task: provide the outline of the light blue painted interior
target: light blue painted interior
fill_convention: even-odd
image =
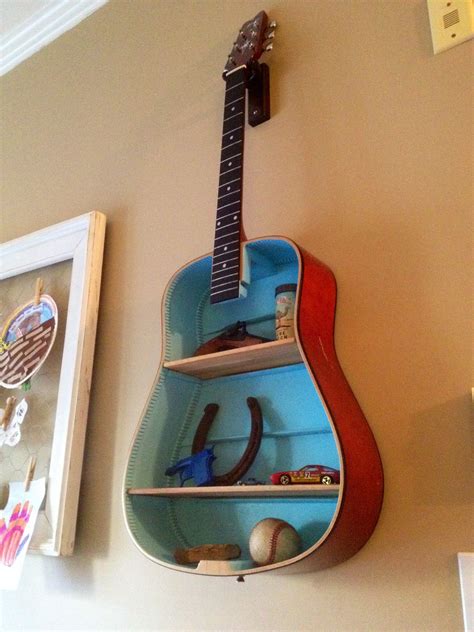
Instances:
[[[263,439],[255,461],[246,475],[268,483],[271,472],[300,468],[313,462],[340,468],[338,453],[326,412],[305,365],[301,364],[203,380],[162,369],[154,388],[133,447],[126,479],[126,487],[152,487],[179,486],[179,476],[166,477],[164,472],[169,465],[190,454],[193,437],[206,405],[211,402],[218,403],[219,409],[208,438],[215,451],[214,473],[220,474],[232,468],[245,450],[250,430],[250,414],[246,402],[248,396],[256,397],[261,407],[264,421]],[[236,566],[244,570],[253,566],[248,554],[248,539],[253,526],[264,517],[282,518],[294,526],[301,535],[304,549],[310,548],[324,533],[333,517],[337,502],[336,498],[284,498],[169,499],[152,497],[126,496],[126,512],[129,526],[137,542],[147,554],[159,560],[174,563],[173,552],[176,547],[213,543],[238,543],[242,550],[242,559]],[[274,339],[275,287],[285,283],[296,283],[298,278],[298,259],[293,246],[284,240],[268,239],[252,242],[247,246],[251,269],[251,280],[246,298],[215,305],[209,303],[209,283],[211,256],[200,259],[181,270],[170,283],[165,299],[164,315],[166,336],[164,343],[165,361],[190,357],[201,343],[215,336],[217,331],[240,320],[253,320],[268,315],[268,320],[248,325],[248,332]]]

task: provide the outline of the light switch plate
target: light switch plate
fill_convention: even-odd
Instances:
[[[427,0],[433,45],[433,49],[435,54],[442,52],[474,37],[474,19],[473,0]]]

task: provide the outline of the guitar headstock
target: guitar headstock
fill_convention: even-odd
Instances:
[[[226,63],[224,73],[227,73],[241,66],[246,65],[253,61],[257,61],[264,52],[272,49],[273,45],[272,41],[277,22],[268,22],[268,17],[264,11],[260,11],[252,20],[245,22],[242,26]]]

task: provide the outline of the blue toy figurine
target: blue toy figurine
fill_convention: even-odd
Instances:
[[[185,481],[192,478],[197,486],[202,486],[210,484],[213,480],[212,463],[216,458],[213,452],[213,448],[208,448],[188,457],[183,458],[174,465],[168,468],[165,473],[167,475],[172,475],[179,473],[180,476],[181,488]]]

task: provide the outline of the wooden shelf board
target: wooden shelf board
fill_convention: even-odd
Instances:
[[[170,370],[205,379],[259,370],[300,363],[303,362],[295,338],[283,340],[278,340],[200,356],[165,362],[164,367]]]
[[[266,497],[321,496],[326,497],[339,495],[340,485],[295,484],[286,486],[278,485],[243,485],[228,486],[180,487],[158,488],[131,488],[127,490],[129,495],[142,495],[166,497],[258,497]]]

